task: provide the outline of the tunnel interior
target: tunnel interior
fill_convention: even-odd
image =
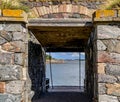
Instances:
[[[92,45],[87,43],[91,42],[90,41],[90,38],[92,30],[92,24],[88,21],[84,22],[78,21],[74,21],[73,25],[69,23],[72,21],[64,21],[66,22],[56,21],[55,23],[51,22],[53,24],[49,24],[50,22],[39,23],[39,21],[31,21],[29,25],[28,24],[28,28],[31,34],[31,36],[33,36],[37,39],[39,43],[37,44],[34,43],[34,41],[30,41],[29,43],[29,66],[29,75],[31,76],[32,84],[32,90],[34,90],[35,94],[33,98],[33,101],[37,99],[41,98],[41,102],[47,102],[49,100],[50,102],[56,102],[57,99],[59,99],[61,94],[65,94],[63,96],[67,98],[69,96],[68,94],[64,93],[59,93],[53,92],[52,94],[47,92],[46,85],[46,65],[45,60],[46,52],[50,53],[51,52],[57,53],[60,52],[70,52],[85,53],[85,89],[84,93],[81,93],[81,95],[88,95],[85,97],[89,96],[89,99],[84,101],[79,101],[82,102],[90,102],[94,94],[94,78],[93,71],[91,63],[90,52],[91,54]],[[79,95],[77,96],[78,93],[73,93],[69,95],[71,96],[73,96],[76,94],[76,97],[81,97]],[[46,99],[42,98],[45,96],[42,95],[46,95],[47,98],[48,96],[49,97],[48,100],[45,98]],[[51,97],[54,97],[55,100],[52,100],[50,101]],[[67,102],[67,100],[62,100],[62,102]],[[34,62],[36,63],[32,64],[30,62]],[[78,102],[75,98],[75,101],[73,102]],[[78,100],[84,100],[82,98]],[[72,99],[74,100],[75,97]],[[80,23],[80,25],[77,24]],[[59,96],[59,98],[56,97]],[[31,72],[32,70],[32,74]]]

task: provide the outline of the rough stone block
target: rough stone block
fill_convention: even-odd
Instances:
[[[104,95],[99,95],[99,102],[119,102],[116,96]]]
[[[4,93],[5,91],[5,82],[0,82],[0,93]]]
[[[7,83],[6,86],[6,93],[13,94],[21,94],[24,90],[24,81],[11,81]]]
[[[98,63],[98,73],[100,74],[104,74],[105,72],[105,68],[106,64],[104,63]]]
[[[116,83],[117,79],[116,77],[104,74],[99,74],[98,77],[98,82],[103,83]]]
[[[13,65],[0,65],[0,81],[4,81],[15,80],[20,80],[22,76],[22,70],[20,69],[23,69],[19,66]]]
[[[4,26],[3,28],[3,24],[0,24],[0,31],[3,30]]]
[[[0,102],[21,102],[22,98],[21,100],[22,96],[21,95],[17,95],[7,94],[0,94]]]
[[[100,40],[97,40],[97,50],[103,51],[107,49],[106,45]]]
[[[71,13],[72,11],[72,4],[68,4],[67,6],[66,4],[66,12]]]
[[[23,80],[27,80],[27,68],[23,68],[22,70],[23,72]]]
[[[24,61],[25,57],[23,53],[15,53],[15,64],[19,65],[23,65],[24,63]]]
[[[44,15],[44,12],[43,7],[37,7],[39,13],[39,17],[40,16]]]
[[[105,83],[99,83],[98,86],[98,91],[100,95],[103,94],[107,93],[106,92],[106,90]]]
[[[10,52],[25,52],[25,46],[24,42],[20,41],[12,41],[14,42],[9,42],[2,45],[2,49]]]
[[[63,5],[63,11],[61,12],[66,12],[67,9],[65,8],[67,7],[65,2]]]
[[[12,39],[12,34],[7,32],[7,31],[2,30],[1,32],[0,30],[0,36],[6,40],[9,41],[13,40]]]
[[[4,38],[0,37],[0,45],[6,43],[7,42]]]
[[[120,96],[120,84],[116,83],[114,84],[106,84],[107,90],[107,94],[118,96]]]
[[[108,53],[109,52],[116,52],[116,46],[119,41],[116,39],[112,40],[114,39],[109,39],[111,40],[102,40],[105,45],[106,45]]]
[[[106,18],[116,17],[116,11],[114,10],[97,10],[95,13],[95,17],[98,18],[105,18],[108,17]]]
[[[120,66],[118,65],[107,64],[106,69],[106,74],[117,76],[120,76]]]
[[[22,32],[22,31],[24,27],[23,28],[22,24],[6,24],[6,27],[4,29],[5,31],[9,31],[18,32],[16,31],[21,32]]]
[[[101,63],[115,63],[119,64],[120,62],[120,54],[114,53],[110,53],[103,51],[99,51],[98,54],[98,62]]]
[[[52,5],[50,5],[49,7],[49,11],[52,15],[53,14]]]
[[[79,12],[79,8],[78,5],[72,5],[72,12],[74,13],[78,13]]]
[[[115,52],[120,54],[120,42],[118,43],[117,43],[114,50]]]
[[[24,17],[22,18],[27,17],[27,14],[22,10],[16,10],[4,9],[2,13],[4,15],[2,16],[9,17],[21,17],[19,18]]]
[[[117,26],[103,25],[98,25],[97,27],[97,31],[98,39],[115,39],[119,38],[120,34],[120,28]]]
[[[33,15],[31,16],[36,17],[38,18],[39,17],[39,13],[37,11],[36,7],[33,7],[31,10],[31,11]]]
[[[63,5],[60,5],[59,8],[59,12],[63,12]]]
[[[113,63],[119,64],[120,62],[120,54],[116,53],[110,53],[110,56],[113,61]]]
[[[7,64],[14,64],[14,54],[8,53],[4,53],[0,52],[0,64],[4,65]]]
[[[118,83],[120,83],[120,76],[116,77],[118,78]]]
[[[99,51],[98,54],[98,62],[101,63],[112,62],[112,60],[110,56],[107,52],[103,51]]]
[[[52,5],[53,13],[58,13],[58,5],[54,5],[53,7]]]
[[[21,32],[14,32],[13,35],[13,40],[18,40],[25,41],[25,34]]]

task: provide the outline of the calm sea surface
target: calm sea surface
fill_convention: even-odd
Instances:
[[[85,72],[85,61],[81,61],[81,77],[79,77],[79,61],[65,61],[65,63],[63,64],[52,64],[52,68],[53,84],[55,86],[79,86],[79,80],[81,80],[80,84],[82,85],[80,86],[84,86]],[[51,85],[50,70],[50,65],[48,64],[46,64],[46,77],[50,79],[50,85]]]

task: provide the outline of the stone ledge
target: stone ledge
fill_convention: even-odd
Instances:
[[[6,22],[22,22],[27,23],[27,19],[23,18],[17,18],[13,17],[15,18],[11,17],[0,17],[0,23],[1,21]]]
[[[119,17],[115,17],[111,18],[94,18],[93,22],[101,22],[102,24],[112,22],[120,22],[120,17],[118,18]]]

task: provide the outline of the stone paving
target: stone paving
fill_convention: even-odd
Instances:
[[[33,101],[34,102],[91,102],[90,99],[86,94],[77,92],[50,92],[52,93],[47,93],[40,98],[40,99]]]

